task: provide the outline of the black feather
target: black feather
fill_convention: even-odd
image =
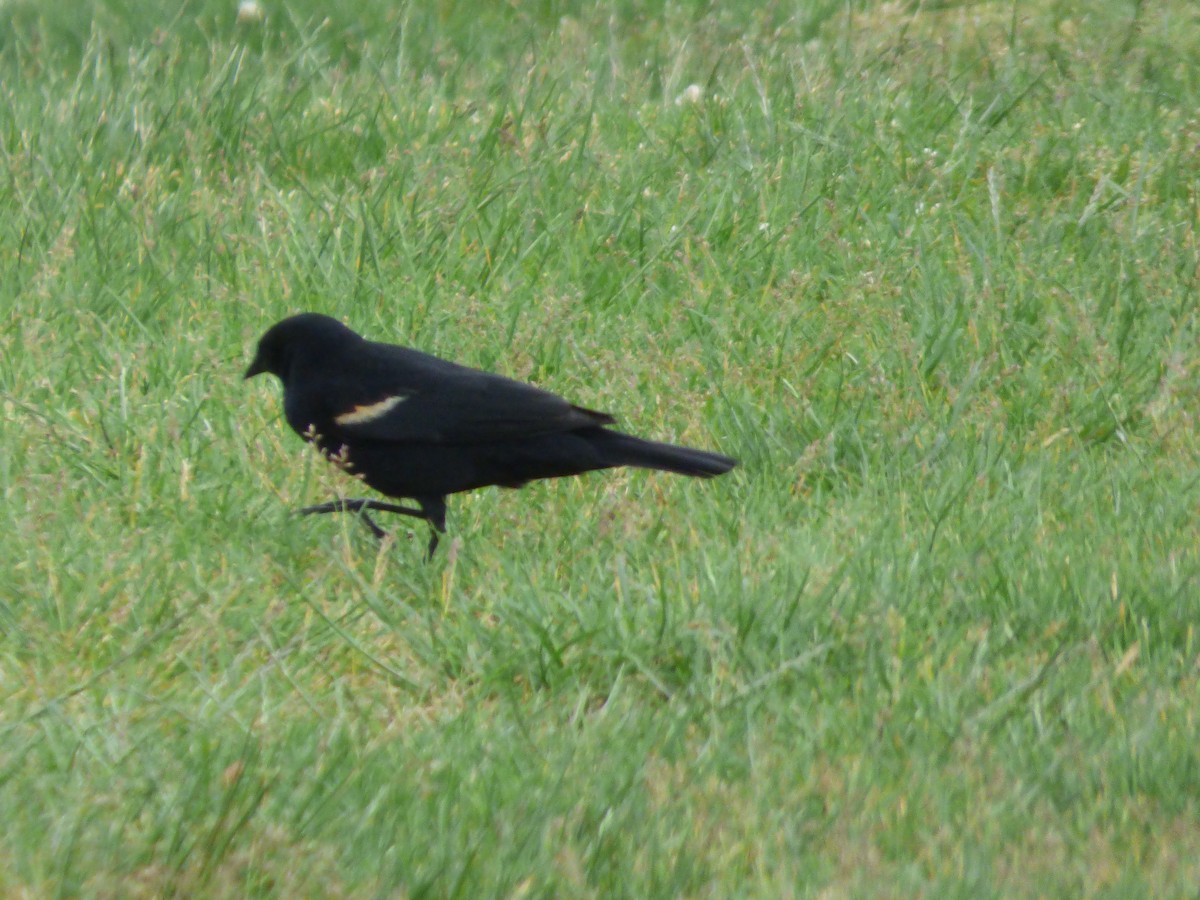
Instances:
[[[737,460],[715,453],[645,440],[606,428],[616,421],[607,414],[580,407],[537,387],[449,362],[412,349],[365,340],[337,320],[318,314],[306,313],[281,320],[263,335],[245,377],[271,372],[283,382],[285,416],[291,428],[383,495],[415,499],[418,509],[371,501],[341,501],[308,508],[305,512],[378,509],[428,518],[435,530],[429,552],[437,545],[437,532],[444,530],[446,495],[490,485],[517,487],[536,479],[568,476],[618,466],[634,466],[708,478],[728,472]]]

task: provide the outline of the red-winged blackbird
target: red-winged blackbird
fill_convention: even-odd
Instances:
[[[426,519],[434,528],[428,550],[431,556],[445,527],[446,495],[491,485],[519,488],[531,480],[566,476],[618,466],[633,466],[707,478],[726,473],[737,461],[724,455],[645,440],[605,428],[615,420],[607,414],[579,407],[536,387],[443,360],[412,349],[366,340],[335,319],[307,312],[279,321],[263,335],[245,377],[271,372],[283,381],[285,417],[294,431],[318,445],[324,455],[384,495],[414,499],[420,509],[370,500],[341,500],[302,509],[301,514],[358,511],[378,537],[385,533],[364,514],[367,509],[400,513]]]

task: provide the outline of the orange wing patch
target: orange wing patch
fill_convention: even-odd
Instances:
[[[355,425],[370,422],[385,415],[407,399],[407,395],[392,395],[374,403],[357,405],[351,410],[335,417],[334,421],[340,425]]]

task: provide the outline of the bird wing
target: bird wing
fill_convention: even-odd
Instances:
[[[464,444],[488,443],[614,423],[614,419],[606,414],[576,406],[548,391],[503,377],[447,363],[430,372],[407,368],[402,372],[392,370],[388,386],[351,403],[345,403],[332,421],[345,438],[393,442]]]

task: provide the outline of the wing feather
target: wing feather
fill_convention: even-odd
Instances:
[[[370,396],[349,396],[351,385],[343,383],[343,389],[335,393],[347,398],[333,420],[343,439],[371,440],[388,442],[466,444],[487,443],[612,424],[615,420],[607,414],[576,406],[554,394],[528,384],[444,361],[406,348],[400,357],[395,348],[373,345],[381,350],[374,361],[371,381],[380,387]]]

